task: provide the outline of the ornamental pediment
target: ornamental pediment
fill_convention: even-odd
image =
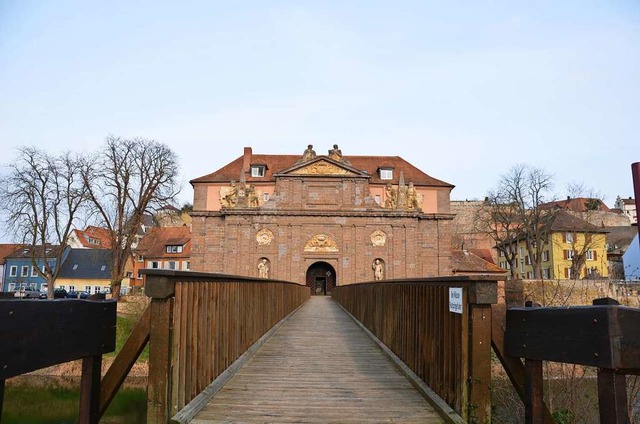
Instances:
[[[310,162],[304,163],[284,171],[279,175],[318,175],[353,176],[353,177],[364,176],[368,176],[368,175],[354,169],[349,166],[337,161],[322,157]]]

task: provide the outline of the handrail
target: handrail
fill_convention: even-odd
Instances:
[[[82,358],[82,373],[80,385],[80,408],[78,422],[82,424],[97,424],[100,417],[99,409],[100,401],[100,378],[102,354],[115,350],[116,306],[115,301],[61,300],[45,300],[28,302],[17,300],[2,300],[0,304],[0,340],[12,342],[0,343],[0,415],[1,417],[5,379],[49,366],[76,360]],[[62,335],[70,333],[74,334],[73,339]]]
[[[491,326],[491,305],[497,301],[497,278],[482,276],[475,277],[455,276],[394,280],[339,286],[332,291],[332,297],[357,319],[396,355],[443,400],[467,421],[480,422],[491,422],[490,372]],[[452,288],[460,289],[462,309],[459,313],[450,312],[449,296]]]
[[[149,369],[147,423],[166,423],[210,384],[250,347],[277,323],[309,298],[308,287],[289,282],[208,273],[160,270],[145,270],[146,277],[145,294],[151,298],[150,310]]]
[[[640,375],[640,330],[637,324],[640,320],[640,310],[621,306],[614,299],[594,299],[594,306],[581,306],[566,308],[512,308],[506,312],[505,354],[514,358],[524,358],[527,371],[525,379],[526,392],[524,398],[526,423],[543,423],[544,413],[542,378],[542,360],[598,367],[598,392],[600,421],[608,423],[629,423],[625,381],[625,374]]]

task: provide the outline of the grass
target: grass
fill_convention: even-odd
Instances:
[[[117,316],[116,333],[116,347],[115,351],[104,355],[107,357],[115,357],[120,351],[138,321],[138,316]],[[144,362],[148,361],[149,355],[149,348],[147,343],[147,345],[139,356],[138,361],[142,361]]]

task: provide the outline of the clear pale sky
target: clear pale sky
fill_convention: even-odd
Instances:
[[[456,185],[451,199],[482,198],[510,166],[524,161],[556,175],[556,194],[564,197],[567,183],[574,181],[601,192],[611,207],[617,195],[633,196],[630,163],[640,160],[640,3],[636,0],[588,1],[477,2],[417,1],[281,1],[169,1],[54,1],[0,0],[0,157],[3,165],[15,159],[15,146],[37,146],[53,152],[96,150],[108,134],[153,138],[170,146],[180,157],[184,186],[180,201],[193,201],[189,180],[210,173],[241,155],[244,146],[252,146],[254,153],[301,154],[308,143],[323,155],[335,143],[345,155],[390,155],[403,157],[432,176]]]

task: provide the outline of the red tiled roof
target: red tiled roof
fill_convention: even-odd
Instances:
[[[343,156],[349,163],[351,168],[365,172],[371,176],[371,184],[384,184],[388,183],[397,184],[401,170],[406,183],[412,182],[418,186],[455,187],[450,184],[432,177],[422,171],[400,157],[396,156]],[[251,158],[251,164],[258,165],[266,165],[265,177],[251,177],[248,172],[245,176],[246,182],[270,182],[275,181],[274,175],[292,167],[301,159],[301,155],[275,155],[253,154]],[[199,183],[239,181],[245,156],[241,156],[213,173],[191,180],[190,184]],[[378,171],[379,167],[394,168],[393,180],[380,180]],[[319,155],[315,158],[327,157]]]
[[[604,233],[609,232],[606,229],[593,225],[586,221],[574,216],[568,212],[563,210],[558,210],[553,217],[553,222],[551,226],[551,231],[562,231],[581,232]]]
[[[576,212],[586,212],[590,210],[595,210],[592,208],[588,208],[588,206],[597,206],[597,210],[602,211],[609,211],[609,209],[600,199],[594,198],[586,198],[580,197],[576,198],[558,201],[550,202],[540,205],[540,209],[549,209],[554,208],[568,210]]]
[[[469,251],[465,250],[453,250],[451,259],[452,265],[452,272],[457,273],[471,272],[476,273],[505,273],[506,271],[492,263],[488,262],[480,257]]]
[[[4,264],[6,262],[5,259],[17,250],[22,248],[24,246],[21,244],[0,244],[0,265]]]
[[[184,226],[182,227],[152,227],[149,231],[139,243],[136,249],[136,254],[141,255],[146,258],[161,258],[190,257],[190,242],[191,236],[189,227]],[[169,245],[183,245],[183,253],[167,253],[165,247]]]
[[[78,237],[79,242],[86,248],[96,248],[109,249],[111,246],[111,241],[110,234],[108,229],[94,226],[88,226],[85,230],[81,230],[77,229],[75,231]],[[98,241],[98,244],[88,242],[90,238]]]

